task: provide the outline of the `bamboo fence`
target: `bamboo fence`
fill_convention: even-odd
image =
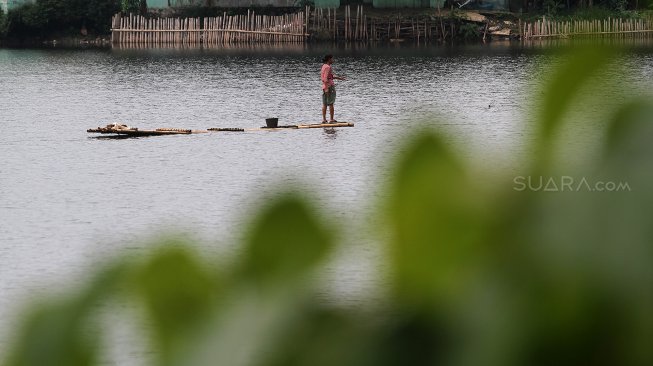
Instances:
[[[246,15],[224,15],[216,17],[190,18],[146,18],[141,16],[116,14],[112,20],[112,44],[128,47],[224,46],[230,44],[255,43],[303,43],[310,37],[340,41],[396,41],[413,40],[420,41],[445,40],[455,34],[454,24],[439,16],[372,18],[365,14],[363,5],[347,6],[338,8],[312,8],[308,6],[296,13],[277,16],[259,15],[249,9]],[[529,40],[578,36],[595,37],[615,36],[630,37],[647,37],[653,33],[653,19],[629,19],[611,18],[600,20],[552,21],[545,18],[529,23],[518,22],[519,34],[522,40]]]
[[[520,26],[520,30],[523,40],[527,40],[547,38],[565,38],[575,36],[584,36],[597,37],[612,36],[649,37],[653,32],[653,21],[650,19],[630,19],[610,18],[603,20],[552,21],[544,18],[532,23],[525,23]]]
[[[202,43],[206,45],[245,42],[303,42],[308,35],[306,31],[306,16],[304,12],[277,16],[257,15],[252,11],[248,11],[247,15],[238,15],[228,16],[225,12],[222,16],[214,17],[192,18],[146,18],[142,16],[116,14],[112,20],[112,43],[120,45],[126,44],[135,45],[186,44],[190,45]]]
[[[422,41],[439,39],[443,33],[437,28],[443,23],[433,20],[431,16],[395,17],[383,19],[368,17],[365,13],[364,5],[355,5],[355,11],[351,5],[346,5],[339,9],[329,8],[317,8],[308,10],[308,17],[309,23],[307,29],[323,38],[327,37],[333,40],[348,41],[408,40],[407,39]]]
[[[277,16],[258,15],[253,11],[248,11],[246,15],[224,15],[216,17],[188,18],[146,18],[141,16],[117,14],[112,18],[112,44],[130,47],[166,47],[170,45],[201,45],[205,46],[238,43],[303,43],[312,35],[322,39],[328,39],[340,41],[375,41],[379,40],[400,41],[409,39],[420,41],[440,40],[452,35],[453,30],[446,29],[441,19],[428,16],[402,17],[394,17],[383,19],[367,17],[363,5],[347,6],[338,8],[312,8],[308,6],[302,11],[292,14]]]

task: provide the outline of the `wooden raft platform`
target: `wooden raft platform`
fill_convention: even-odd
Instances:
[[[216,132],[237,132],[260,131],[273,131],[301,129],[324,128],[355,127],[352,122],[337,122],[339,123],[315,124],[303,124],[279,126],[275,128],[264,127],[256,128],[210,128],[206,130],[198,130],[171,128],[160,128],[152,130],[142,130],[135,127],[130,127],[123,124],[111,124],[104,127],[98,127],[94,129],[88,129],[87,132],[92,133],[109,134],[127,136],[146,136],[169,135],[183,135]]]
[[[118,124],[112,124],[105,127],[99,127],[95,129],[88,129],[87,132],[90,133],[113,134],[132,136],[144,136],[167,135],[191,134],[198,133],[206,133],[209,131],[201,130],[196,130],[172,128],[160,128],[153,130],[141,130],[135,127],[130,127],[126,125]]]
[[[237,132],[260,131],[273,131],[299,129],[322,128],[349,127],[354,127],[354,124],[350,122],[337,122],[339,123],[315,124],[307,124],[289,125],[285,125],[279,126],[275,128],[266,127],[254,128],[209,128],[208,131],[211,132]]]

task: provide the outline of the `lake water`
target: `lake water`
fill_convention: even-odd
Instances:
[[[405,138],[423,126],[444,129],[459,152],[483,165],[509,169],[519,161],[529,138],[525,116],[536,94],[533,89],[546,64],[558,57],[521,44],[496,42],[489,45],[451,47],[439,46],[270,46],[205,49],[0,50],[0,330],[0,341],[15,322],[15,311],[24,300],[57,290],[62,282],[80,281],[87,270],[102,260],[124,252],[141,253],[153,244],[151,239],[167,233],[184,233],[198,242],[199,249],[215,256],[235,254],[241,229],[250,219],[250,207],[259,205],[275,193],[293,187],[310,193],[321,213],[347,236],[341,254],[330,269],[325,287],[348,304],[375,288],[376,279],[371,274],[378,252],[357,235],[369,222],[374,206],[383,194],[380,187],[389,177],[388,163]],[[143,129],[165,127],[204,129],[211,127],[262,127],[265,117],[278,117],[281,124],[314,123],[321,121],[320,61],[325,52],[335,54],[334,71],[350,79],[337,85],[336,120],[354,122],[356,127],[338,129],[332,133],[319,129],[273,132],[223,133],[103,140],[85,130],[117,121]],[[653,57],[646,49],[625,58],[642,90],[650,90]]]

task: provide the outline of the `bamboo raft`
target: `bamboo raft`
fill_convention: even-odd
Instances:
[[[90,133],[111,134],[133,136],[143,136],[166,135],[193,134],[194,133],[205,133],[209,131],[172,128],[160,128],[152,130],[141,130],[135,127],[131,127],[124,124],[115,123],[107,125],[104,127],[98,127],[94,129],[88,129],[87,132]]]
[[[252,128],[210,128],[206,130],[179,129],[177,128],[159,128],[151,130],[142,130],[138,128],[129,126],[122,124],[110,124],[104,127],[99,127],[92,129],[88,129],[86,133],[93,133],[140,137],[141,136],[176,135],[183,135],[209,133],[222,132],[238,132],[261,131],[269,131],[292,130],[303,129],[326,128],[354,127],[354,124],[350,122],[305,124],[280,126],[273,128],[268,127]]]

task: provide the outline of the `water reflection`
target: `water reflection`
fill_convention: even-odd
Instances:
[[[649,33],[644,34],[629,34],[609,37],[601,36],[580,36],[564,39],[560,38],[556,39],[534,39],[523,42],[525,48],[535,50],[551,51],[552,49],[586,45],[593,45],[605,47],[631,48],[634,49],[646,49],[650,51],[653,46],[653,36]]]
[[[144,137],[146,136],[140,136],[120,135],[103,135],[101,136],[89,136],[88,139],[101,140],[114,140],[131,139],[135,139]]]
[[[111,50],[118,55],[123,52],[142,51],[179,51],[195,53],[220,54],[224,53],[231,54],[237,53],[248,54],[293,55],[300,55],[308,53],[315,53],[322,54],[338,52],[347,55],[381,55],[396,54],[403,57],[408,57],[412,55],[458,55],[462,53],[481,54],[496,54],[510,52],[521,52],[531,47],[519,41],[498,40],[486,43],[476,43],[452,45],[448,44],[435,44],[412,42],[396,42],[392,43],[371,42],[295,43],[235,43],[202,45],[204,44],[161,44],[157,45],[145,44],[122,44],[114,45]]]
[[[324,134],[327,139],[330,139],[335,140],[337,136],[337,130],[334,128],[324,128],[323,131]]]
[[[112,51],[137,50],[179,50],[183,51],[196,50],[210,50],[227,51],[231,50],[246,51],[251,50],[259,52],[279,52],[288,53],[301,52],[306,49],[306,45],[299,43],[235,43],[213,44],[181,44],[171,43],[149,44],[141,44],[136,43],[132,44],[117,44],[112,46]]]

